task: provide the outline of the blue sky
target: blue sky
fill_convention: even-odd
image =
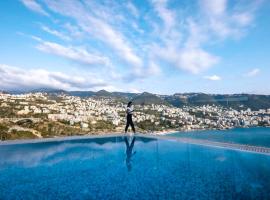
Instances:
[[[92,0],[9,0],[0,2],[0,90],[44,88],[56,88],[68,90],[95,90],[105,89],[110,91],[141,92],[145,91],[161,94],[172,94],[178,92],[234,93],[249,93],[270,94],[269,78],[270,74],[270,1],[266,0],[137,0],[130,1]]]

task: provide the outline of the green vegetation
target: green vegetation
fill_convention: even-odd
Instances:
[[[7,138],[6,138],[7,140],[22,139],[34,139],[38,137],[36,136],[29,131],[23,131],[13,130],[7,134]]]
[[[32,114],[28,114],[27,117],[39,118],[46,119],[47,119],[47,114],[41,113],[30,113]]]
[[[61,123],[62,122],[55,122],[43,121],[45,122],[40,122],[35,124],[34,129],[40,132],[42,137],[46,137],[61,136],[69,136],[76,135],[80,133],[83,133],[80,129],[79,127],[75,127]]]
[[[136,123],[136,126],[143,131],[150,131],[148,130],[155,131],[161,131],[168,128],[177,128],[168,120],[164,120],[159,123],[161,124],[156,125],[155,123],[150,121],[151,120],[147,120],[140,122]]]
[[[253,110],[266,109],[270,108],[270,95],[261,95],[245,94],[223,95],[215,95],[199,93],[188,93],[186,94],[180,94],[170,95],[165,97],[165,101],[176,107],[189,106],[215,105],[222,106],[228,108],[230,107],[237,110],[241,110],[249,108]]]
[[[1,124],[0,125],[0,139],[2,140],[6,140],[7,139],[8,127],[7,125]]]
[[[111,131],[115,129],[115,125],[112,124],[112,122],[100,120],[98,121],[94,124],[89,124],[89,129],[92,131],[104,131],[108,130]]]
[[[149,105],[154,104],[159,105],[163,104],[165,105],[169,105],[168,102],[167,102],[163,100],[159,97],[155,95],[150,93],[145,92],[141,94],[136,96],[132,99],[133,103],[139,105]]]
[[[18,121],[15,123],[19,126],[26,128],[33,128],[34,126],[34,124],[32,120],[30,119],[23,119]]]
[[[153,130],[158,130],[158,127],[153,123],[149,120],[147,120],[140,122],[136,123],[136,124],[140,129],[145,130],[150,130],[155,131]]]
[[[65,125],[70,125],[70,122],[66,120],[59,120],[59,122]]]
[[[35,101],[28,102],[32,105],[41,104],[49,105],[55,103],[47,100],[41,99],[35,99]]]
[[[0,107],[0,118],[7,118],[16,117],[16,114],[15,110],[11,107]]]

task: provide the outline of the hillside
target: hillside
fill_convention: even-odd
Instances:
[[[133,103],[133,104],[142,105],[146,105],[157,104],[161,105],[162,104],[168,105],[170,104],[159,97],[154,94],[152,94],[147,92],[143,92],[145,93],[142,93],[136,96],[132,99]]]
[[[210,105],[218,105],[226,107],[231,107],[235,109],[242,109],[251,108],[252,110],[265,109],[270,108],[270,95],[243,94],[216,94],[194,93],[176,93],[173,95],[157,95],[150,93],[146,92],[140,93],[116,92],[109,92],[105,90],[101,90],[96,92],[92,91],[69,91],[54,89],[40,88],[42,89],[38,89],[29,91],[8,91],[8,93],[15,94],[21,94],[31,92],[45,92],[52,96],[62,94],[81,97],[82,98],[86,98],[90,97],[95,98],[111,98],[124,103],[128,102],[129,100],[133,100],[134,104],[140,105],[161,104],[168,105],[172,105],[176,107],[181,107],[191,105],[191,106]]]
[[[185,105],[192,105],[196,106],[203,105],[210,105],[214,104],[215,105],[219,105],[227,107],[231,107],[235,109],[244,108],[249,108],[253,110],[264,109],[270,108],[270,95],[266,95],[244,94],[222,95],[218,95],[199,93],[189,93],[187,94],[176,94],[169,96],[165,96],[164,100],[177,107],[181,107]]]

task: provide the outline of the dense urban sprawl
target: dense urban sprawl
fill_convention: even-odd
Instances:
[[[117,132],[123,132],[126,120],[125,115],[126,103],[112,98],[83,98],[65,95],[58,95],[52,96],[45,93],[32,93],[19,95],[15,95],[0,93],[0,132],[2,140],[7,139],[34,138],[51,137],[68,135],[91,134],[105,134]],[[149,133],[160,133],[169,131],[203,129],[226,129],[236,127],[270,126],[270,109],[261,109],[257,111],[253,111],[250,109],[240,110],[236,110],[215,105],[191,106],[186,106],[179,108],[168,105],[160,105],[153,104],[149,105],[135,105],[134,120],[138,132]]]

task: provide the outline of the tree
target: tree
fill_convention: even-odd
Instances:
[[[0,124],[0,139],[2,140],[6,140],[7,138],[8,127],[6,125],[2,124]]]

